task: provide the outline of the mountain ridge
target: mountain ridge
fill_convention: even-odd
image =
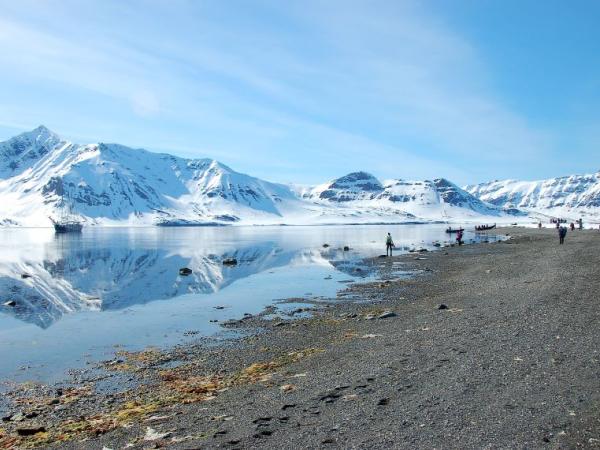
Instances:
[[[485,183],[464,186],[466,191],[483,201],[505,209],[514,208],[532,213],[536,213],[559,217],[575,218],[579,216],[595,218],[600,215],[600,171],[592,174],[578,174],[533,181],[507,180],[496,180]]]
[[[210,158],[190,159],[128,147],[114,143],[77,144],[66,140],[43,125],[0,143],[0,223],[5,225],[50,226],[50,218],[59,214],[62,198],[67,197],[75,214],[88,225],[224,225],[233,224],[256,225],[280,224],[377,223],[463,219],[476,220],[480,217],[494,216],[500,218],[508,216],[501,208],[484,202],[444,178],[421,181],[390,180],[383,183],[371,174],[364,172],[353,172],[318,186],[298,189],[282,184],[270,182],[235,171],[228,166]]]

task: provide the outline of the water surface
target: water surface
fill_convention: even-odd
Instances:
[[[385,234],[390,231],[400,252],[416,247],[433,248],[433,243],[446,241],[445,225],[397,225],[389,226],[247,227],[165,228],[89,228],[80,235],[55,235],[51,229],[0,229],[0,381],[56,381],[65,377],[68,368],[85,366],[87,362],[111,358],[116,349],[136,350],[151,346],[167,346],[200,336],[223,337],[224,332],[217,322],[259,312],[276,300],[292,297],[333,297],[346,281],[370,276],[376,268],[363,265],[363,258],[384,253]],[[231,257],[238,259],[237,266],[223,266],[222,259]],[[191,276],[180,276],[178,270],[187,266],[194,271]],[[3,305],[8,300],[16,301],[16,306]]]

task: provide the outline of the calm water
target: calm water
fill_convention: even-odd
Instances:
[[[398,247],[432,247],[433,242],[448,240],[444,225],[399,225],[393,226],[344,226],[310,227],[86,229],[82,234],[57,236],[49,229],[0,229],[0,381],[54,381],[64,378],[67,368],[84,366],[88,362],[112,357],[116,349],[136,350],[149,346],[164,346],[184,342],[192,331],[204,336],[223,337],[223,329],[211,320],[221,321],[259,312],[278,299],[293,297],[332,297],[348,280],[368,276],[374,269],[360,265],[363,258],[384,253],[385,234],[390,230]],[[221,260],[227,257],[235,257],[240,264],[233,267],[224,267]],[[193,274],[184,278],[177,273],[182,266],[192,268]],[[344,244],[352,247],[350,252],[341,251]],[[16,301],[16,306],[3,305],[8,300]],[[322,248],[323,243],[329,243],[331,248]]]

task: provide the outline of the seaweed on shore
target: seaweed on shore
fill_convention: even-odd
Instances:
[[[310,356],[325,351],[317,348],[308,348],[285,353],[269,361],[253,363],[231,374],[198,374],[199,366],[197,362],[159,371],[157,383],[129,391],[124,394],[125,400],[118,406],[108,411],[102,412],[75,420],[69,419],[52,425],[26,436],[18,435],[17,426],[13,425],[11,430],[0,429],[0,449],[21,448],[34,448],[60,442],[100,435],[138,421],[162,408],[172,407],[178,404],[196,403],[210,400],[231,387],[269,381],[276,372],[286,366]],[[139,370],[146,364],[152,365],[168,359],[159,350],[151,350],[121,354],[128,361],[112,365],[114,370],[130,369]],[[17,403],[51,414],[50,407],[52,401],[49,397],[19,398]],[[86,396],[93,395],[90,386],[84,388],[67,390],[61,404],[73,403]]]

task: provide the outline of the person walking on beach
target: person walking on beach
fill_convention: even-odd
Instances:
[[[388,233],[386,239],[386,256],[392,256],[392,252],[394,245],[394,241],[393,243],[392,237],[390,233]]]
[[[558,228],[559,240],[559,244],[563,245],[565,237],[567,233],[567,228],[563,226],[562,226]]]
[[[457,233],[457,235],[456,240],[459,246],[463,244],[463,240],[462,239],[463,237],[463,233],[462,229],[459,229]]]

